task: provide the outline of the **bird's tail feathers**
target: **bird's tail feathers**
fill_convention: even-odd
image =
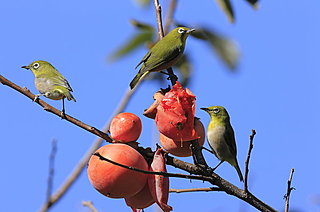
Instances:
[[[241,170],[237,161],[236,159],[235,162],[233,165],[235,168],[238,174],[240,181],[243,182],[243,176]]]
[[[138,72],[140,73],[137,73],[133,80],[130,82],[130,88],[132,89],[137,85],[139,81],[143,79],[149,72],[150,71],[147,71],[143,73]]]
[[[66,97],[69,101],[74,100],[72,101],[76,102],[76,100],[72,94],[70,93],[72,92],[68,92],[66,96]]]

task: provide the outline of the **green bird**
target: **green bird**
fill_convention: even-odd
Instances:
[[[72,100],[76,103],[76,100],[71,93],[73,91],[67,80],[62,76],[60,72],[56,69],[49,63],[45,61],[40,60],[33,62],[27,66],[21,66],[26,69],[31,70],[35,77],[35,85],[40,94],[37,94],[34,100],[35,102],[39,96],[44,96],[50,99],[57,100],[62,100],[63,107],[62,110],[62,115],[65,115],[64,99],[67,98],[69,101]]]
[[[212,151],[216,157],[221,161],[214,169],[215,169],[225,161],[226,161],[234,167],[239,175],[240,181],[243,181],[243,176],[237,160],[237,149],[235,139],[234,131],[231,125],[229,115],[227,111],[224,107],[220,106],[214,106],[207,108],[199,108],[205,111],[210,115],[210,122],[207,129],[207,138],[210,148],[211,146]]]
[[[186,40],[190,33],[194,31],[194,29],[190,29],[185,27],[179,27],[174,29],[169,33],[161,40],[156,43],[142,59],[139,63],[135,68],[136,68],[142,64],[142,65],[139,71],[131,82],[130,84],[130,88],[133,89],[139,81],[145,77],[148,73],[153,72],[159,72],[172,66],[180,59],[183,54],[185,48]]]

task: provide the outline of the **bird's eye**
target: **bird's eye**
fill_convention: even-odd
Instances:
[[[178,31],[178,33],[183,34],[181,33],[185,33],[185,30],[183,28],[179,28]]]
[[[40,65],[39,63],[35,63],[34,65],[33,63],[33,68],[36,69],[38,69]]]
[[[213,112],[217,114],[218,112],[219,114],[220,110],[219,108],[215,108],[214,107]]]

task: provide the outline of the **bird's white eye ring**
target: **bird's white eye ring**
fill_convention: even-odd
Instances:
[[[215,108],[214,107],[213,112],[217,114],[218,112],[219,114],[220,110],[219,108]]]
[[[38,69],[40,65],[39,63],[35,63],[34,65],[33,63],[33,68],[36,69]]]
[[[178,33],[183,34],[181,33],[185,33],[185,30],[183,28],[179,28],[178,31]]]

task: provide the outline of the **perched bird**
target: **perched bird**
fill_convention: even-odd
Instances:
[[[159,72],[164,69],[167,69],[174,65],[181,57],[184,51],[186,40],[189,34],[195,30],[184,27],[178,27],[173,30],[169,33],[161,40],[156,43],[142,59],[139,63],[135,68],[142,64],[142,65],[139,71],[131,82],[130,85],[131,89],[133,89],[137,83],[149,73],[152,72]]]
[[[199,108],[209,113],[211,119],[207,129],[207,139],[210,146],[214,154],[221,162],[213,169],[215,169],[225,161],[234,166],[238,174],[241,182],[243,180],[243,176],[239,167],[237,159],[237,148],[236,146],[234,132],[230,122],[230,118],[228,112],[224,107],[220,106],[214,106],[207,108]]]
[[[28,69],[32,71],[35,77],[35,85],[40,94],[37,94],[34,100],[35,102],[38,97],[42,95],[50,99],[57,100],[62,100],[63,105],[62,114],[63,115],[65,114],[64,99],[65,98],[72,101],[77,102],[71,93],[73,91],[68,82],[51,64],[45,61],[40,60],[33,62],[27,66],[22,66],[22,68]]]

